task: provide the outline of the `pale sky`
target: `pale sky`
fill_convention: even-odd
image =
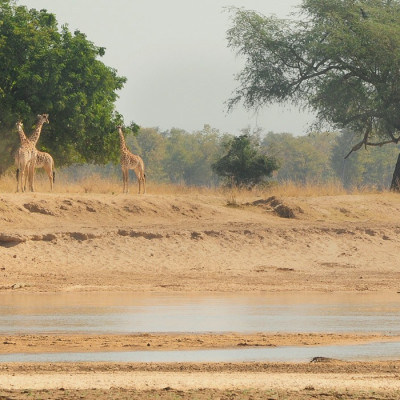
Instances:
[[[228,114],[225,103],[238,85],[233,76],[241,69],[242,61],[227,47],[226,32],[230,25],[229,13],[223,7],[234,6],[255,10],[265,15],[273,14],[279,17],[287,17],[289,13],[295,11],[301,0],[107,0],[18,0],[18,4],[37,9],[44,9],[55,14],[60,25],[68,23],[70,31],[80,30],[97,46],[106,47],[106,54],[101,59],[106,65],[116,69],[119,75],[127,77],[128,81],[119,94],[116,108],[123,116],[128,125],[132,120],[143,127],[157,127],[164,131],[175,127],[191,132],[202,129],[205,123],[221,131],[236,134],[248,126],[278,133],[289,132],[298,135],[305,134],[312,117],[292,107],[266,107],[257,114],[245,111],[241,106]]]

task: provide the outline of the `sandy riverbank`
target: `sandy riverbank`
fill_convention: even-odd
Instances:
[[[260,293],[305,291],[314,292],[381,292],[393,297],[400,296],[400,266],[397,255],[400,244],[400,197],[394,194],[381,194],[286,198],[252,197],[238,199],[237,207],[228,207],[226,198],[215,195],[115,195],[55,193],[17,194],[0,194],[0,293],[83,292],[89,291],[142,293],[165,292]],[[307,398],[400,398],[399,362],[354,363],[332,362],[290,364],[186,364],[158,365],[114,364],[0,365],[0,398],[109,398],[175,399],[180,398],[216,399]],[[245,336],[233,333],[229,335],[189,336],[112,336],[64,335],[1,336],[0,352],[84,351],[138,349],[148,344],[165,349],[230,347],[240,345],[264,345],[348,343],[378,341],[387,337],[348,335],[271,335],[264,333]]]
[[[22,290],[35,292],[46,291],[129,291],[139,292],[164,291],[204,292],[337,291],[400,291],[400,269],[396,254],[400,244],[400,197],[393,194],[274,199],[252,198],[243,200],[238,207],[226,207],[226,199],[214,196],[109,195],[49,194],[0,194],[0,291]],[[295,218],[283,218],[278,215],[289,215]]]
[[[399,362],[348,363],[339,361],[326,361],[315,363],[286,363],[192,364],[104,364],[92,363],[68,364],[12,364],[0,366],[0,398],[7,399],[93,399],[200,399],[245,399],[249,400],[282,399],[398,399],[400,393]]]

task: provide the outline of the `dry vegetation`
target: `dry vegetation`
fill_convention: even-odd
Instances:
[[[265,187],[256,187],[250,190],[237,188],[230,189],[222,187],[211,188],[162,183],[155,183],[150,181],[148,184],[149,193],[158,195],[162,194],[171,195],[209,194],[210,195],[224,195],[229,203],[234,203],[251,198],[274,196],[286,197],[307,197],[332,196],[350,194],[368,194],[382,192],[371,186],[367,186],[350,190],[346,190],[340,182],[336,181],[318,184],[316,183],[308,183],[304,184],[288,181],[278,183],[274,183]],[[122,192],[122,180],[116,177],[112,178],[109,177],[105,178],[98,174],[92,174],[80,179],[73,179],[61,171],[56,174],[55,188],[54,193],[87,193],[110,194],[117,194]],[[9,172],[0,177],[0,192],[13,193],[16,189],[15,172]],[[49,192],[49,186],[48,177],[41,171],[36,172],[36,190],[39,192]],[[131,179],[129,183],[129,189],[132,194],[136,194],[137,190],[137,183],[136,179]]]

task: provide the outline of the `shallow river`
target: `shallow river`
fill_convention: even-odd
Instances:
[[[286,294],[274,293],[259,295],[201,295],[113,293],[89,293],[25,294],[16,292],[0,295],[0,333],[5,334],[51,333],[128,333],[161,332],[165,333],[180,332],[192,333],[209,332],[286,332],[369,333],[400,334],[400,294],[395,293],[381,294],[362,293],[352,294],[339,293],[297,294]],[[44,358],[49,361],[96,361],[196,361],[297,360],[321,356],[349,359],[365,359],[369,358],[400,359],[400,343],[381,343],[370,345],[346,346],[329,346],[309,348],[295,347],[195,351],[96,353],[86,353],[30,355],[0,355],[0,361],[39,361]]]

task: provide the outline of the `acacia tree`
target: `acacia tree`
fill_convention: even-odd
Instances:
[[[296,18],[285,20],[261,15],[253,11],[234,9],[232,26],[227,33],[228,45],[247,59],[244,67],[237,77],[239,86],[229,102],[230,109],[241,101],[247,108],[258,108],[267,104],[291,102],[308,107],[316,113],[318,121],[340,129],[347,128],[359,136],[358,142],[350,149],[346,157],[363,146],[379,146],[400,141],[400,0],[303,0]],[[397,182],[395,188],[399,190]]]
[[[0,171],[12,163],[11,153],[12,147],[18,145],[18,137],[15,131],[15,124],[20,117],[25,125],[25,131],[29,133],[37,115],[45,112],[50,114],[50,124],[45,127],[41,136],[39,147],[51,152],[56,160],[58,166],[74,162],[94,162],[103,163],[118,156],[118,136],[115,132],[115,126],[122,122],[122,117],[115,111],[116,92],[122,88],[127,79],[118,76],[115,70],[105,65],[100,59],[105,54],[105,49],[94,45],[80,31],[70,32],[67,25],[59,28],[55,15],[43,10],[28,9],[23,6],[17,6],[14,0],[0,0]]]
[[[239,136],[231,138],[225,145],[226,149],[225,154],[218,160],[212,164],[212,168],[216,174],[226,179],[228,185],[251,187],[262,182],[266,178],[271,176],[272,172],[279,168],[278,164],[275,158],[264,155],[258,150],[259,144],[254,142],[248,134],[243,134]]]

